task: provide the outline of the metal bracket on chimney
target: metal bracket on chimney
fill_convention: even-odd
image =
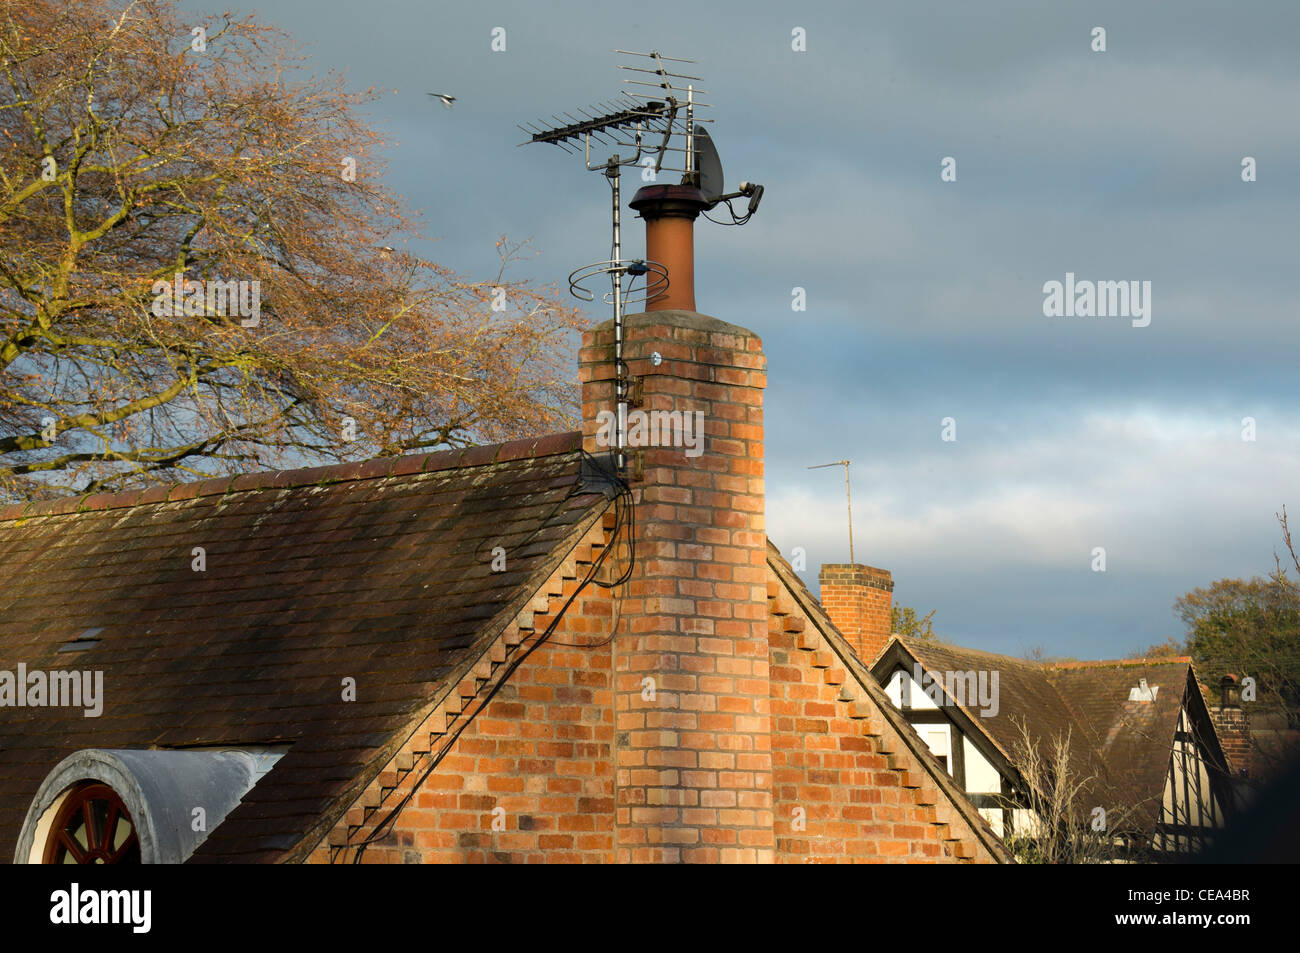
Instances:
[[[629,378],[628,404],[632,407],[642,407],[644,404],[644,391],[643,378],[639,376]]]

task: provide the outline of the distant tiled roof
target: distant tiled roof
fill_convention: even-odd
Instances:
[[[1021,741],[1019,722],[1023,719],[1030,736],[1042,749],[1057,736],[1079,738],[1082,729],[1047,677],[1040,663],[925,640],[906,640],[907,646],[927,670],[938,673],[950,671],[997,671],[999,694],[997,715],[990,717],[982,716],[978,705],[968,703],[963,706],[969,716],[980,724],[990,739],[1008,760],[1014,760]],[[1074,766],[1086,776],[1095,772],[1095,766],[1085,759]],[[1077,744],[1072,747],[1072,755],[1080,750]]]
[[[1130,802],[1150,826],[1158,819],[1179,715],[1188,683],[1191,661],[1188,657],[1167,659],[1058,664],[1046,666],[1047,675],[1086,732],[1086,737],[1106,769],[1111,783],[1119,790],[1128,792]],[[1144,679],[1155,696],[1150,700],[1129,700]]]
[[[11,857],[26,809],[43,778],[65,755],[82,748],[289,744],[289,751],[201,846],[195,860],[275,861],[374,775],[411,720],[460,679],[482,649],[518,612],[608,503],[603,495],[581,485],[581,435],[564,434],[492,446],[294,471],[258,474],[0,509],[0,670],[101,670],[105,705],[100,718],[85,718],[82,708],[7,708],[0,712],[0,857]],[[97,628],[99,643],[82,652],[59,652],[59,646]],[[506,571],[491,571],[495,546],[505,550]],[[344,678],[356,679],[356,701],[342,700]],[[192,569],[195,547],[204,549],[205,571]]]
[[[1139,825],[1153,826],[1158,817],[1179,711],[1188,682],[1191,660],[1184,657],[1159,659],[1082,662],[1037,662],[930,641],[894,636],[895,640],[930,672],[997,670],[999,677],[999,704],[996,716],[982,716],[978,705],[967,703],[961,707],[970,720],[1009,761],[1016,762],[1022,745],[1019,725],[1022,721],[1041,752],[1046,753],[1055,738],[1070,736],[1071,772],[1078,778],[1094,778],[1086,788],[1096,797],[1131,808]],[[1152,701],[1128,700],[1143,678],[1158,689]],[[880,677],[886,648],[875,673]]]

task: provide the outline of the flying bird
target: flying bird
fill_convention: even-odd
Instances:
[[[429,92],[428,95],[438,98],[447,109],[451,109],[456,99],[456,97],[445,94]]]

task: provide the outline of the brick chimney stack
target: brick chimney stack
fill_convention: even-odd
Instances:
[[[624,358],[643,395],[628,415],[669,412],[659,420],[693,420],[702,413],[703,443],[695,447],[629,444],[631,484],[636,505],[636,564],[617,611],[623,619],[611,647],[614,657],[616,855],[619,862],[771,862],[775,857],[770,726],[763,433],[764,354],[754,332],[694,312],[657,309],[625,320]],[[613,321],[584,332],[581,365],[585,449],[596,454],[609,452],[599,437],[598,412],[614,410]]]
[[[1241,692],[1237,677],[1232,674],[1224,674],[1219,685],[1219,705],[1209,707],[1210,715],[1230,769],[1237,775],[1249,775],[1251,748],[1248,719],[1241,705]]]
[[[893,581],[889,571],[859,564],[823,564],[820,570],[820,600],[830,619],[854,647],[862,661],[870,666],[888,641],[892,632],[891,617]]]
[[[680,863],[772,862],[775,858],[769,677],[763,423],[766,359],[755,333],[694,311],[693,222],[707,204],[698,188],[661,184],[641,188],[630,204],[646,222],[646,259],[666,267],[670,286],[623,322],[622,353],[630,388],[627,431],[628,478],[635,504],[635,565],[627,585],[615,593],[621,622],[613,641],[615,744],[615,845],[617,861]],[[598,415],[616,412],[615,323],[608,321],[583,333],[581,359],[584,449],[596,455],[610,452],[609,431]]]

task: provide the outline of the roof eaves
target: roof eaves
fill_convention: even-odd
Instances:
[[[986,729],[984,720],[979,715],[977,710],[957,701],[947,690],[944,677],[923,660],[916,650],[904,638],[895,636],[900,647],[916,664],[921,664],[939,686],[946,700],[945,705],[940,707],[955,709],[963,715],[960,726],[965,733],[977,733],[983,739],[999,754],[1008,768],[1018,774],[1013,754],[1005,748],[993,734]],[[991,656],[993,653],[977,653],[984,656]]]

